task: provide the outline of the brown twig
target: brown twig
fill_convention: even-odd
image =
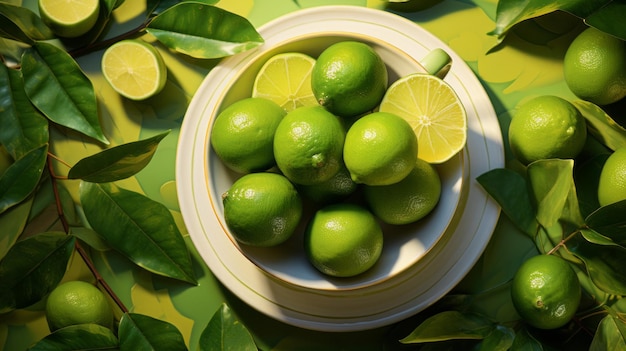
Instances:
[[[129,312],[129,310],[98,271],[86,250],[82,246],[79,241],[75,241],[75,249],[99,284],[107,293],[123,313]],[[51,175],[52,187],[56,204],[57,213],[66,234],[70,234],[70,226],[65,215],[60,199],[57,180],[59,178],[55,175],[52,163],[52,159],[59,160],[56,156],[52,156],[48,154],[52,157],[48,157],[48,169]],[[59,161],[64,164],[67,165],[67,162]]]

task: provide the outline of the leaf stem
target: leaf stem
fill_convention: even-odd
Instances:
[[[86,250],[82,246],[79,241],[75,241],[75,249],[78,253],[92,274],[96,279],[98,283],[108,294],[123,313],[127,313],[129,310],[101,275],[98,271]],[[63,208],[60,200],[60,196],[58,188],[57,177],[54,172],[52,164],[52,159],[58,160],[65,165],[66,163],[60,160],[55,155],[47,158],[48,169],[52,177],[50,177],[56,205],[57,213],[66,234],[70,234],[70,226],[65,216]]]
[[[568,241],[575,236],[578,232],[579,231],[575,231],[571,233],[567,236],[567,237],[563,239],[558,243],[550,250],[546,253],[546,255],[550,255],[552,254],[562,247],[565,247],[567,242]]]
[[[150,22],[150,20],[146,20],[140,25],[135,28],[114,37],[104,40],[95,42],[79,48],[72,50],[68,51],[68,54],[74,58],[80,57],[96,51],[104,49],[117,42],[126,39],[130,38],[144,31]]]

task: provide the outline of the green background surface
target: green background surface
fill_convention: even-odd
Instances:
[[[574,98],[563,81],[561,62],[568,44],[578,32],[580,23],[558,14],[522,24],[508,35],[505,45],[491,51],[497,40],[488,34],[494,27],[496,0],[457,1],[445,0],[423,10],[399,11],[389,8],[386,2],[370,0],[222,0],[215,5],[248,18],[257,27],[279,16],[304,8],[325,5],[350,5],[368,7],[396,13],[411,20],[432,33],[463,58],[480,80],[487,92],[498,116],[505,141],[510,115],[519,103],[536,95],[551,94],[570,99]],[[158,277],[137,269],[123,258],[113,253],[93,252],[94,259],[101,273],[130,310],[168,321],[180,329],[190,349],[194,351],[200,334],[222,302],[227,302],[253,334],[261,350],[380,350],[387,346],[398,346],[397,340],[407,335],[424,318],[425,312],[391,326],[361,332],[327,333],[304,330],[283,324],[259,313],[239,300],[219,283],[199,257],[188,239],[194,255],[199,285],[195,287]],[[135,177],[118,183],[122,187],[141,192],[167,206],[175,216],[183,233],[187,234],[177,204],[175,178],[175,159],[178,133],[188,104],[204,77],[220,60],[194,60],[170,53],[157,44],[168,66],[168,82],[163,92],[147,101],[135,102],[121,98],[104,81],[100,73],[101,51],[77,60],[93,82],[98,96],[105,133],[115,145],[151,136],[166,130],[172,131],[161,143],[152,162]],[[506,283],[524,259],[536,253],[533,242],[511,226],[507,219],[501,217],[491,240],[483,255],[467,276],[452,292],[478,294],[472,308],[502,321],[518,318],[510,303]],[[49,333],[40,305],[0,316],[0,350],[23,350]],[[130,28],[144,17],[144,1],[130,0],[114,12],[116,22],[110,35],[118,34]],[[64,137],[56,142],[53,152],[70,164],[98,151],[97,146]],[[93,279],[78,257],[74,257],[66,279]],[[70,189],[75,197],[77,183],[69,183]],[[513,167],[509,151],[505,149],[508,164]],[[144,39],[154,42],[147,34]],[[24,6],[34,3],[25,1]]]

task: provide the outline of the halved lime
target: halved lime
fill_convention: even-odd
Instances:
[[[56,34],[62,37],[71,38],[81,36],[90,30],[95,24],[98,18],[100,6],[99,0],[39,0],[39,9],[40,15],[45,24]]]
[[[101,64],[103,73],[105,78],[113,88],[118,93],[132,100],[142,100],[155,95],[162,90],[165,84],[167,76],[167,69],[161,56],[157,50],[151,45],[141,40],[136,40],[131,39],[118,42],[107,49],[103,55]]]
[[[316,106],[317,102],[311,89],[311,71],[316,61],[309,56],[301,53],[290,52],[275,55],[270,58],[261,68],[254,81],[252,96],[264,98],[275,102],[289,112],[299,107],[308,106]]]
[[[401,78],[392,84],[387,91],[380,105],[380,111],[396,114],[409,122],[417,136],[418,142],[418,158],[433,164],[443,163],[453,157],[465,146],[467,137],[467,121],[466,112],[460,100],[451,86],[439,78],[431,75],[415,73]]]

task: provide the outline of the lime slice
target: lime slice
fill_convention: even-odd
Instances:
[[[118,93],[132,100],[142,100],[155,95],[162,90],[165,84],[167,76],[167,69],[161,56],[157,50],[151,45],[141,40],[124,40],[110,46],[104,53],[101,64],[103,73],[105,78],[113,88]]]
[[[453,157],[465,146],[467,137],[467,123],[466,112],[454,90],[445,82],[435,76],[424,74],[411,74],[396,81],[388,89],[380,105],[380,111],[396,114],[409,122],[417,136],[418,142],[418,158],[433,164],[443,163]]]
[[[253,88],[252,96],[264,98],[275,102],[289,112],[299,107],[306,106],[316,106],[317,102],[311,88],[311,72],[316,60],[302,53],[283,53],[271,57],[261,68],[256,77]]]
[[[98,0],[66,0],[62,1],[56,0],[39,0],[39,9],[40,15],[45,24],[56,34],[62,37],[71,38],[81,36],[90,30],[95,24],[98,18],[100,5]]]

